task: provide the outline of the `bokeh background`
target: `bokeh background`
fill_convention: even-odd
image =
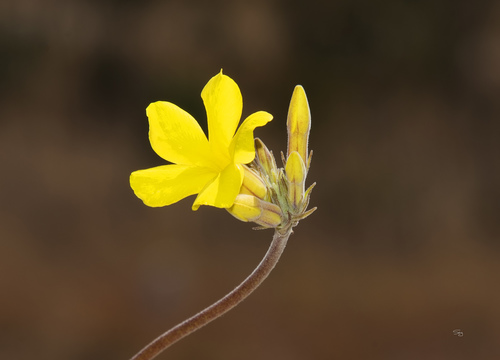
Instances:
[[[252,225],[239,222],[220,209],[206,208],[191,212],[192,197],[168,208],[150,209],[134,196],[127,181],[131,171],[163,164],[148,143],[145,107],[155,100],[168,100],[189,111],[207,128],[200,90],[221,68],[239,84],[244,97],[244,116],[261,109],[274,114],[273,122],[255,132],[276,153],[286,149],[285,120],[293,86],[304,85],[314,117],[310,144],[315,153],[309,179],[318,183],[310,203],[319,210],[297,227],[279,265],[260,289],[235,310],[172,347],[159,359],[454,359],[500,359],[500,166],[500,3],[496,1],[434,0],[242,1],[157,1],[9,0],[0,2],[0,359],[127,359],[162,332],[211,303],[238,284],[262,258],[271,239],[273,231],[252,231]]]

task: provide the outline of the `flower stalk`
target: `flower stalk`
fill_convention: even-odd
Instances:
[[[192,317],[186,320],[167,331],[145,347],[130,360],[150,360],[154,358],[171,345],[219,317],[233,308],[241,302],[257,288],[268,276],[278,262],[286,246],[289,237],[291,233],[291,226],[290,228],[275,231],[273,239],[267,252],[262,260],[252,273],[238,286],[232,291],[218,301]]]

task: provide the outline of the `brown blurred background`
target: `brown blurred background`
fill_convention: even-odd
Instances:
[[[221,68],[239,84],[244,97],[244,116],[261,109],[274,114],[274,121],[256,132],[275,153],[286,149],[285,119],[293,86],[304,85],[312,110],[311,148],[315,151],[309,182],[318,181],[311,202],[320,209],[297,228],[278,266],[261,288],[235,310],[173,347],[159,359],[411,359],[500,359],[500,166],[500,4],[496,1],[435,0],[409,1],[156,1],[9,0],[0,2],[0,359],[127,359],[162,332],[220,297],[246,277],[265,253],[273,231],[251,231],[251,225],[236,221],[227,212],[208,207],[191,212],[192,197],[167,208],[150,209],[134,196],[127,182],[131,171],[163,164],[148,144],[145,106],[156,100],[169,100],[190,112],[206,127],[200,90]]]

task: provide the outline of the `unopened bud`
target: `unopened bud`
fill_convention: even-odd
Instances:
[[[253,195],[261,199],[265,198],[267,191],[266,185],[260,176],[253,170],[249,168],[245,165],[243,165],[244,172],[244,176],[242,185],[240,191],[241,194],[246,194]]]
[[[306,176],[306,168],[302,159],[298,152],[294,151],[288,157],[285,169],[287,180],[288,178],[288,197],[290,202],[295,210],[299,209],[302,203],[304,194],[304,188]]]
[[[287,155],[290,156],[292,152],[296,151],[302,159],[304,164],[308,164],[308,142],[311,125],[311,116],[307,98],[303,86],[297,85],[294,90],[290,103],[287,121],[288,139],[288,148]]]
[[[257,158],[260,164],[267,174],[271,174],[273,169],[276,169],[276,163],[273,155],[266,146],[259,138],[255,138],[255,146]]]
[[[269,227],[274,228],[281,224],[282,220],[282,212],[279,206],[266,201],[261,200],[260,205],[262,209],[262,213],[259,219],[253,221],[264,227]]]
[[[246,194],[238,194],[232,206],[227,209],[233,216],[242,221],[246,222],[253,221],[261,216],[262,212],[260,205],[260,200],[254,196]]]
[[[255,196],[244,194],[239,194],[236,198],[231,208],[227,208],[228,212],[238,219],[245,222],[254,222],[266,228],[276,228],[281,222],[281,210],[277,205],[261,200]]]

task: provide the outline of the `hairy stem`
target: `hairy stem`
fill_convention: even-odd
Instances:
[[[161,335],[149,344],[131,359],[133,360],[150,360],[154,358],[164,350],[179,340],[197,330],[230,310],[241,302],[249,295],[266,279],[277,263],[286,245],[288,239],[291,233],[291,227],[288,227],[284,230],[276,230],[269,248],[266,254],[260,263],[250,275],[238,286],[232,291],[216,302],[195,315],[172,328]]]

